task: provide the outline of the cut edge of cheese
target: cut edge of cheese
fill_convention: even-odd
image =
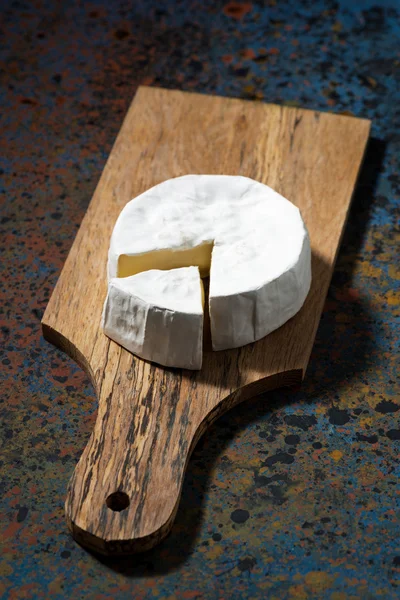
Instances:
[[[209,276],[210,270],[212,251],[214,245],[213,241],[207,241],[202,244],[189,248],[177,250],[165,249],[134,255],[121,254],[118,258],[117,277],[124,278],[150,270],[169,270],[194,266],[199,268],[201,277],[205,277]]]

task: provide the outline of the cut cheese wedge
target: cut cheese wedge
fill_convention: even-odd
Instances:
[[[114,278],[109,281],[108,293],[103,312],[103,330],[108,336],[131,352],[143,358],[163,365],[191,369],[200,369],[202,364],[203,318],[204,295],[198,267],[187,267],[167,271],[151,270],[124,278]]]
[[[256,341],[279,327],[296,314],[303,304],[310,288],[311,276],[311,254],[308,234],[298,208],[269,187],[246,177],[217,175],[188,175],[166,181],[150,189],[127,204],[119,216],[111,238],[108,262],[108,274],[111,285],[115,286],[116,279],[120,282],[152,269],[168,271],[193,266],[199,267],[202,277],[210,275],[209,307],[213,350],[220,350],[237,347]],[[179,286],[171,287],[170,309],[179,312],[182,306],[182,297]],[[171,356],[176,356],[185,351],[184,339],[169,335]],[[157,349],[159,340],[143,328],[146,347]],[[118,342],[118,318],[106,334]],[[121,312],[110,299],[109,312]],[[135,310],[131,303],[126,309]],[[143,318],[138,314],[136,320]]]

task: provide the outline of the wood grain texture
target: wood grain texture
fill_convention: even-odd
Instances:
[[[370,129],[370,121],[266,104],[143,87],[138,90],[129,110],[45,313],[42,323],[44,336],[72,356],[90,375],[99,400],[98,413],[93,433],[70,481],[66,503],[67,522],[76,540],[94,550],[106,554],[124,554],[148,549],[160,541],[169,531],[177,509],[186,465],[193,447],[207,426],[223,412],[244,399],[275,387],[300,382],[304,376],[331,277],[355,183]],[[106,293],[106,269],[109,240],[116,219],[123,206],[132,198],[161,181],[189,173],[244,175],[269,185],[299,206],[310,233],[312,249],[312,287],[303,309],[281,328],[260,341],[242,348],[220,352],[206,351],[201,372],[162,368],[137,358],[107,338],[99,328],[102,308]],[[114,510],[121,498],[130,502],[125,510]],[[111,496],[122,491],[126,496]]]

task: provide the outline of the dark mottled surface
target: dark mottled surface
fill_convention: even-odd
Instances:
[[[0,25],[1,121],[1,251],[0,273],[2,453],[0,597],[7,598],[53,598],[318,599],[328,600],[398,598],[400,581],[399,455],[400,407],[398,380],[399,316],[398,231],[400,130],[400,4],[397,0],[228,2],[195,0],[115,2],[100,1],[2,0]],[[157,549],[140,557],[106,562],[87,553],[71,540],[64,521],[63,504],[67,481],[87,440],[94,421],[95,401],[86,377],[74,363],[41,338],[39,321],[138,83],[269,101],[372,118],[371,141],[303,388],[277,392],[239,407],[215,423],[200,443],[191,460],[176,523],[169,538]]]

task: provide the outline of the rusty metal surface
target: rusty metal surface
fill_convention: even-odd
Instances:
[[[396,0],[354,2],[334,1],[204,2],[62,2],[37,0],[31,3],[2,1],[0,26],[3,42],[0,52],[2,127],[0,160],[1,204],[0,320],[1,324],[1,427],[0,596],[6,598],[189,598],[369,599],[398,597],[400,564],[398,347],[399,291],[398,248],[400,119],[399,66],[400,8]],[[220,419],[201,440],[191,459],[176,523],[168,540],[145,556],[113,561],[96,558],[75,544],[67,530],[62,509],[67,482],[92,429],[95,410],[94,393],[82,371],[68,358],[41,338],[40,319],[131,99],[139,83],[269,101],[372,118],[372,135],[305,382],[300,389],[274,392],[242,405]]]

